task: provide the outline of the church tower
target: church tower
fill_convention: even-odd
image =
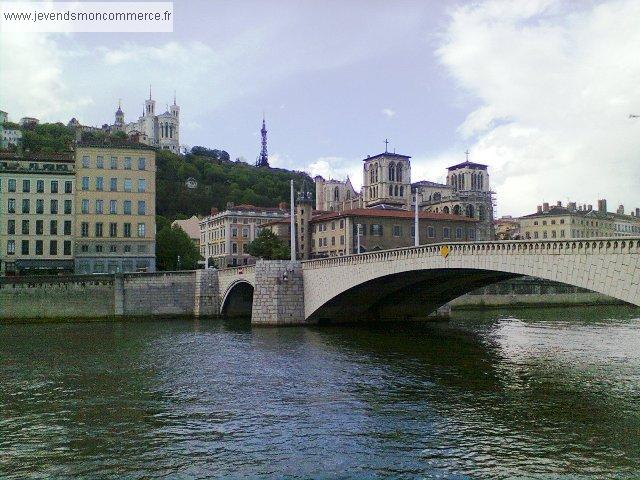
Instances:
[[[150,85],[149,95],[149,99],[145,101],[145,116],[155,116],[155,100],[152,100],[151,87]]]
[[[118,127],[122,127],[124,124],[124,114],[121,108],[121,101],[119,101],[117,110],[115,113],[115,126]]]
[[[172,106],[171,104],[170,111],[171,115],[177,119],[175,120],[179,120],[180,107],[177,105],[176,100],[176,95],[174,90],[174,101]]]
[[[380,154],[364,158],[363,196],[366,207],[393,208],[408,209],[411,203],[411,173],[410,156],[388,152],[385,146],[385,152]],[[388,141],[384,140],[387,146]]]

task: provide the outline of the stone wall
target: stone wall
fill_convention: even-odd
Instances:
[[[151,316],[174,315],[193,315],[196,288],[195,284],[196,278],[196,271],[186,271],[184,272],[162,272],[147,274],[124,274],[122,284],[118,285],[122,287],[123,306],[122,311],[124,316]]]
[[[265,261],[259,260],[255,267],[255,283],[251,323],[258,325],[299,325],[305,323],[304,306],[304,291],[302,267],[301,262],[279,261]]]

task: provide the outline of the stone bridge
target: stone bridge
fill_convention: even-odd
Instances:
[[[640,238],[618,237],[612,238],[573,240],[511,241],[437,244],[299,262],[281,261],[258,261],[257,265],[226,269],[201,271],[199,284],[196,288],[196,311],[201,315],[251,316],[252,323],[268,325],[294,325],[332,321],[354,321],[364,319],[422,319],[451,300],[479,287],[518,276],[528,275],[580,287],[640,306]]]

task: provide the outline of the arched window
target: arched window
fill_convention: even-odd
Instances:
[[[372,164],[370,167],[370,182],[371,184],[375,183],[375,174],[374,167]]]
[[[479,184],[478,188],[479,190],[483,190],[483,179],[484,177],[482,173],[480,173],[479,176],[478,181],[479,179]]]
[[[398,188],[399,188],[397,184],[395,187],[395,196],[398,196],[399,191]]]
[[[391,162],[388,167],[388,180],[391,181],[395,181],[395,164],[392,162]]]
[[[334,190],[334,200],[339,200],[339,188],[336,186]]]
[[[448,206],[444,206],[446,207],[443,207],[443,213],[446,214],[450,214],[450,210]]]
[[[455,205],[453,209],[453,214],[457,215],[461,215],[461,209],[460,205]]]
[[[474,190],[476,189],[476,174],[474,173],[472,173],[471,178],[471,189]]]
[[[375,167],[375,182],[377,183],[379,180],[379,166],[376,162]]]
[[[484,205],[479,205],[478,208],[478,219],[482,221],[485,220],[485,209]]]
[[[475,210],[473,205],[472,204],[468,204],[466,208],[466,216],[473,218],[474,216],[474,212]]]
[[[393,187],[391,184],[389,187],[389,196],[393,196]]]
[[[433,201],[437,201],[436,202],[441,200],[441,194],[437,192],[433,194]]]
[[[464,174],[460,173],[462,174],[459,174],[459,180],[458,182],[460,191],[465,189]]]
[[[452,185],[455,190],[457,190],[458,186],[457,175],[454,174],[451,178],[452,182]]]
[[[398,163],[396,167],[396,181],[400,182],[404,181],[402,179],[403,171],[402,164],[400,163]]]
[[[347,189],[346,194],[346,199],[349,200],[351,198],[350,191],[351,190]]]
[[[399,193],[401,197],[404,197],[404,187],[402,186],[400,186],[400,193]]]

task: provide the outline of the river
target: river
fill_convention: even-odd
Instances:
[[[12,324],[0,325],[0,478],[207,478],[211,477],[332,478],[623,478],[640,476],[640,313],[624,307],[459,312],[448,323],[339,326],[300,328],[253,328],[239,320],[152,320],[143,322]]]

